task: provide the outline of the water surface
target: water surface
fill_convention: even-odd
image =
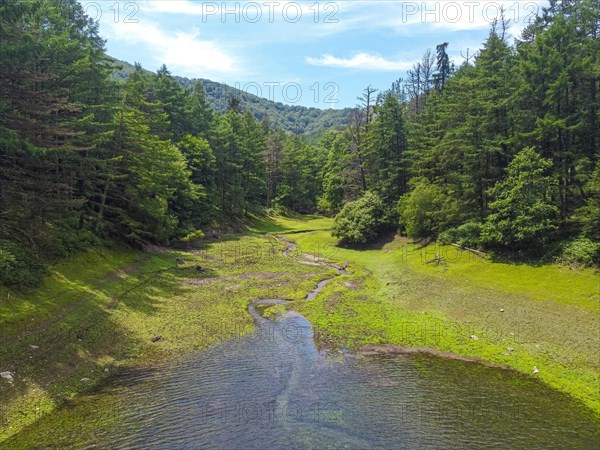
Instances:
[[[600,436],[593,418],[573,400],[548,388],[536,380],[512,372],[470,363],[424,356],[362,357],[347,353],[319,352],[313,343],[310,323],[297,313],[290,313],[276,322],[266,320],[250,308],[258,326],[256,332],[213,347],[190,358],[182,364],[124,373],[96,392],[79,398],[71,405],[43,419],[0,448],[29,448],[36,442],[40,448],[129,449],[266,449],[379,448],[392,449],[589,449],[598,448]]]

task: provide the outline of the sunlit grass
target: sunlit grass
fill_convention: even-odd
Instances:
[[[318,216],[293,217],[273,217],[252,222],[248,233],[207,240],[195,251],[152,254],[131,251],[92,250],[55,267],[40,289],[23,292],[0,290],[0,323],[3,341],[0,370],[15,373],[14,386],[0,379],[0,399],[8,421],[0,431],[0,440],[16,432],[70,398],[97,385],[122,367],[152,365],[167,358],[172,360],[254,330],[254,323],[247,311],[248,303],[259,298],[281,298],[295,301],[284,307],[297,309],[313,323],[318,345],[355,347],[374,343],[433,348],[508,366],[531,376],[534,365],[539,368],[538,377],[549,385],[571,395],[597,411],[600,364],[596,355],[599,344],[598,275],[592,270],[575,271],[555,265],[515,265],[482,260],[468,252],[459,253],[453,248],[430,246],[422,250],[404,238],[388,238],[363,249],[341,248],[330,234],[331,219]],[[282,254],[283,244],[272,236],[282,234],[298,243],[297,253],[311,253],[343,263],[348,260],[350,273],[333,279],[313,301],[304,301],[307,293],[322,279],[336,275],[332,270],[303,264]],[[444,265],[423,264],[437,254],[445,255]],[[270,312],[282,312],[282,305]]]
[[[0,350],[0,370],[14,372],[14,385],[0,379],[0,399],[2,405],[0,440],[12,435],[76,394],[91,389],[123,367],[151,365],[161,361],[183,357],[189,353],[252,331],[255,325],[247,310],[249,302],[261,298],[281,298],[293,300],[304,298],[326,270],[301,264],[291,258],[282,256],[282,245],[260,234],[223,236],[218,240],[206,242],[199,251],[152,254],[128,251],[93,250],[57,267],[40,288],[26,293],[3,291],[12,298],[3,305],[1,326],[3,346]],[[189,280],[209,280],[207,284],[190,284]]]
[[[342,277],[326,287],[313,302],[299,302],[294,305],[316,327],[316,335],[322,345],[353,347],[388,343],[413,347],[426,347],[483,360],[502,366],[508,366],[526,374],[533,375],[533,366],[540,368],[537,377],[557,389],[570,394],[599,413],[600,397],[598,390],[600,363],[598,359],[600,316],[598,306],[598,274],[592,270],[575,271],[555,265],[514,265],[483,260],[471,253],[434,245],[421,249],[404,238],[389,238],[364,249],[334,248],[336,241],[326,230],[291,235],[301,248],[328,248],[329,256],[340,261],[349,261],[352,274]],[[444,264],[438,265],[424,263],[441,254],[445,256]]]

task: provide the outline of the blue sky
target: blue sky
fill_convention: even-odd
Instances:
[[[110,55],[129,62],[140,62],[146,69],[155,70],[164,62],[174,75],[209,79],[225,83],[282,103],[329,108],[353,107],[365,86],[371,85],[379,89],[386,89],[420,59],[428,47],[434,51],[437,44],[448,41],[450,57],[459,65],[468,51],[472,54],[480,48],[489,32],[491,22],[499,15],[499,6],[503,6],[510,21],[509,35],[516,37],[545,1],[498,0],[494,1],[282,1],[230,2],[186,0],[147,0],[127,1],[79,0],[90,17],[100,20],[100,35],[107,40],[106,47]]]

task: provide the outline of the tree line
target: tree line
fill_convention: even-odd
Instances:
[[[328,159],[321,207],[337,215],[334,233],[347,243],[361,244],[373,239],[384,229],[399,227],[403,233],[415,238],[438,238],[443,242],[537,256],[562,256],[588,264],[600,262],[599,240],[600,236],[600,116],[598,93],[600,78],[599,2],[587,0],[553,0],[511,45],[506,34],[508,22],[502,19],[494,23],[480,53],[456,67],[447,54],[448,42],[438,45],[435,52],[427,51],[424,58],[386,92],[378,92],[370,86],[365,90],[351,126],[333,140]]]
[[[215,113],[208,104],[201,82],[184,89],[164,66],[152,74],[137,65],[124,83],[113,80],[113,60],[107,56],[96,23],[86,16],[77,0],[34,0],[26,2],[4,0],[0,2],[0,168],[0,282],[11,285],[31,285],[40,280],[48,261],[59,259],[94,244],[118,241],[140,246],[146,243],[166,244],[203,235],[201,231],[270,208],[287,208],[302,212],[314,211],[321,187],[320,172],[324,151],[269,124],[268,116],[259,123],[249,111],[244,111],[238,98],[231,98],[225,113]]]
[[[333,233],[346,243],[362,245],[386,230],[398,229],[414,238],[431,238],[476,247],[549,254],[558,252],[587,263],[597,261],[600,223],[599,113],[597,92],[600,76],[598,27],[599,5],[593,0],[553,1],[513,44],[508,44],[505,21],[495,24],[477,58],[456,67],[447,55],[448,43],[440,44],[387,91],[366,88],[344,131],[326,130],[315,144],[270,124],[268,115],[259,122],[236,96],[230,98],[225,112],[213,111],[200,81],[184,88],[164,65],[153,74],[136,65],[125,81],[115,81],[113,60],[107,56],[96,23],[86,16],[77,0],[0,0],[0,52],[0,283],[11,285],[33,285],[41,279],[47,263],[93,245],[114,242],[167,244],[202,236],[202,231],[255,214],[291,211],[305,213],[318,211],[337,216]]]

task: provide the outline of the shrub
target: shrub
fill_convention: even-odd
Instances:
[[[482,224],[478,222],[472,221],[461,225],[458,227],[449,229],[439,234],[439,240],[441,244],[450,244],[454,243],[466,247],[477,247],[480,243],[481,228]]]
[[[69,229],[61,230],[59,229],[48,235],[44,241],[40,244],[44,259],[63,259],[85,249],[98,245],[101,240],[89,230],[75,230]]]
[[[385,222],[385,209],[382,200],[375,194],[371,192],[366,192],[363,197],[355,201],[347,203],[335,217],[332,235],[349,244],[364,244],[375,239]]]
[[[416,183],[414,188],[410,193],[403,196],[400,200],[397,207],[397,211],[399,215],[399,223],[409,237],[418,238],[435,236],[444,229],[448,228],[453,224],[459,223],[460,215],[460,209],[457,202],[450,196],[440,186],[430,183],[426,180],[421,179]]]
[[[584,237],[580,237],[574,240],[563,243],[561,252],[557,260],[557,262],[571,266],[589,266],[600,265],[600,243],[596,242]]]
[[[187,235],[180,239],[182,243],[183,242],[189,242],[198,239],[204,238],[205,234],[200,230],[196,230],[194,231],[187,234]]]
[[[14,242],[8,241],[0,241],[0,284],[8,286],[33,286],[39,283],[42,279],[45,273],[45,269],[43,265],[32,251]]]

